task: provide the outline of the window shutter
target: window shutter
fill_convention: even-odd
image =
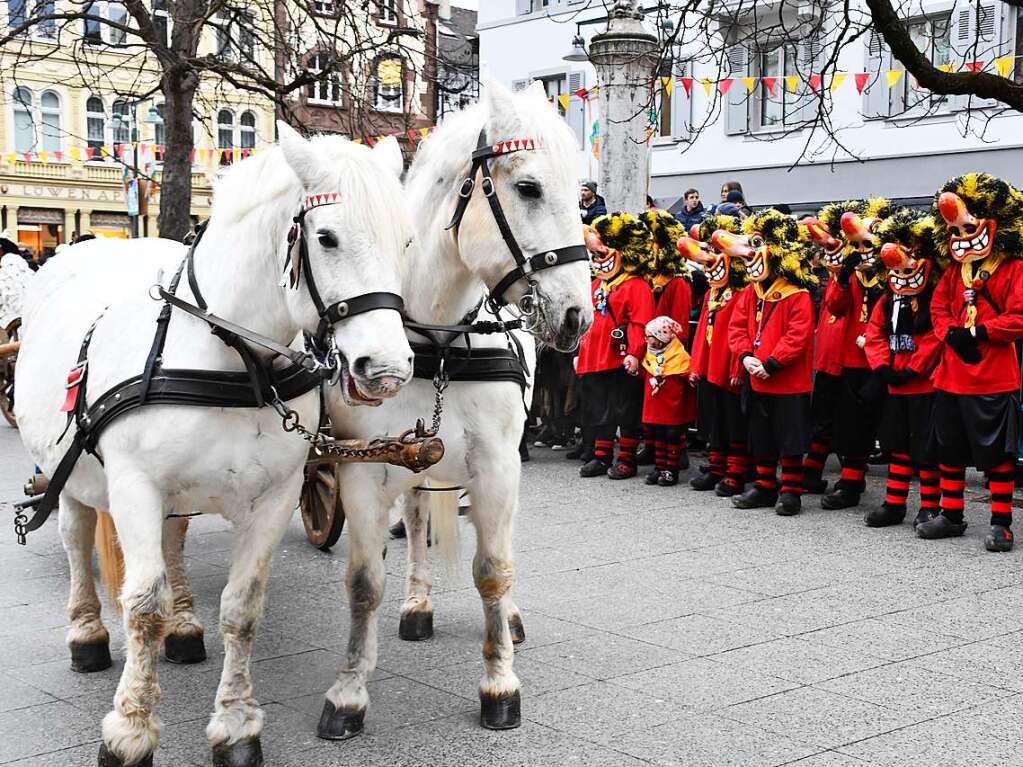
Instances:
[[[886,77],[887,70],[891,68],[892,57],[890,51],[882,38],[876,31],[872,29],[867,44],[864,71],[868,73],[868,77],[863,94],[863,116],[868,119],[891,116],[889,93]]]
[[[512,92],[520,92],[526,89],[530,85],[531,81],[528,77],[527,79],[514,80],[512,83]]]
[[[821,92],[825,86],[821,83],[816,94],[809,84],[809,77],[814,74],[821,75],[820,70],[823,63],[823,52],[820,37],[815,34],[800,43],[798,50],[797,71],[803,73],[802,81],[799,86],[802,90],[802,94],[797,102],[795,115],[796,123],[809,123],[815,119],[821,107]]]
[[[671,102],[672,113],[671,120],[671,132],[673,137],[690,140],[692,130],[692,100],[677,78],[687,75],[687,64],[681,64],[676,67],[674,76],[675,80],[672,87]]]
[[[956,56],[954,60],[962,68],[975,61],[987,62],[1009,52],[1008,45],[1009,35],[1003,33],[1002,3],[978,2],[972,0],[968,2],[960,2],[953,13],[951,36],[951,44]],[[991,99],[982,99],[968,95],[950,96],[952,109],[961,110],[994,107],[998,101]]]
[[[729,77],[735,80],[727,93],[723,107],[725,114],[725,131],[727,135],[739,135],[747,133],[749,129],[749,99],[741,80],[748,73],[748,50],[742,46],[731,46],[727,51],[727,58],[729,66]]]
[[[585,87],[585,72],[569,72],[567,76],[567,91],[569,95],[569,102],[566,117],[568,123],[575,135],[580,148],[585,148],[586,134],[585,100],[573,94],[580,89]]]
[[[516,0],[516,15],[525,15],[531,13],[533,9],[532,6],[532,0]]]

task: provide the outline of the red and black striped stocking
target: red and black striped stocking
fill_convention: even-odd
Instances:
[[[963,522],[964,507],[965,467],[939,464],[941,499],[940,505],[941,514],[953,522],[958,523]]]
[[[998,525],[1010,528],[1012,520],[1012,496],[1015,484],[1015,461],[1007,459],[995,467],[988,473],[991,498],[991,525]]]
[[[814,439],[811,443],[809,450],[803,461],[803,466],[804,476],[808,478],[821,479],[827,458],[830,452],[830,448],[828,444],[818,439]]]
[[[726,478],[737,487],[742,487],[745,482],[749,464],[749,459],[744,443],[730,443],[726,461]]]
[[[891,452],[886,488],[885,503],[889,508],[904,510],[906,509],[908,495],[913,475],[912,459],[906,454]]]
[[[776,491],[778,486],[776,474],[777,460],[773,459],[758,458],[756,461],[756,478],[755,483],[760,489],[772,492]]]
[[[918,467],[918,473],[920,481],[920,508],[927,511],[932,516],[939,514],[939,506],[941,495],[939,482],[940,474],[937,468],[933,465],[923,465]]]
[[[865,477],[867,465],[867,457],[846,457],[842,458],[842,467],[838,486],[849,491],[857,493],[862,493],[865,489]]]
[[[803,481],[803,460],[801,455],[794,456],[783,456],[781,459],[781,484],[780,491],[783,493],[791,493],[802,494],[803,490],[802,479]]]
[[[640,440],[635,436],[626,436],[622,435],[619,439],[618,463],[634,466],[636,462],[636,450]]]

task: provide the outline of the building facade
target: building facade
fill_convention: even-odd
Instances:
[[[924,202],[950,175],[982,169],[1023,183],[1023,115],[980,100],[961,97],[936,98],[920,90],[885,48],[879,36],[871,32],[840,50],[836,70],[849,74],[836,85],[830,80],[815,85],[827,91],[830,133],[804,124],[818,110],[807,88],[807,77],[834,48],[831,40],[812,38],[757,43],[754,36],[743,36],[743,45],[720,44],[727,60],[724,65],[693,63],[706,58],[702,40],[679,47],[664,70],[653,73],[656,93],[651,111],[649,193],[662,204],[672,204],[691,186],[714,202],[724,180],[740,180],[752,206],[783,203],[808,211],[824,201],[881,194],[909,202]],[[600,117],[597,99],[576,96],[596,85],[595,72],[589,62],[565,62],[576,33],[587,40],[607,27],[604,4],[585,0],[495,0],[481,4],[478,28],[483,73],[515,89],[540,79],[552,96],[568,94],[566,116],[576,132],[585,175],[597,177],[593,142]],[[980,60],[985,68],[1018,79],[1023,75],[1023,16],[1018,9],[996,0],[922,0],[908,26],[936,65],[961,70]],[[761,16],[740,19],[750,30],[777,22],[779,6],[761,3]],[[657,4],[646,2],[650,33],[665,37],[665,18],[653,22]],[[792,29],[807,6],[792,3]],[[798,82],[790,90],[785,79],[799,73]],[[722,78],[732,81],[724,94],[719,86]],[[867,7],[858,0],[852,4],[864,13]]]

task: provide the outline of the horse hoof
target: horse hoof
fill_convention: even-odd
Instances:
[[[206,660],[207,656],[204,644],[203,634],[196,635],[192,634],[180,636],[169,634],[164,641],[164,650],[166,661],[177,664],[195,664]]]
[[[355,737],[362,732],[364,724],[365,709],[337,709],[328,699],[325,704],[317,727],[317,736],[322,739],[331,740],[345,740]]]
[[[73,642],[69,644],[71,655],[71,667],[74,672],[81,673],[91,673],[105,670],[113,666],[109,648],[109,640],[100,642],[92,643],[83,643]]]
[[[504,730],[518,728],[521,723],[521,698],[519,690],[511,694],[500,696],[495,696],[480,692],[481,711],[480,722],[483,728],[495,730]]]
[[[526,638],[524,627],[521,616],[519,615],[511,615],[508,621],[512,644],[522,644]]]
[[[243,739],[231,744],[221,744],[213,747],[213,767],[262,767],[264,763],[260,740],[258,736]]]
[[[399,635],[402,640],[409,641],[419,641],[433,638],[433,612],[416,611],[400,615]]]
[[[139,761],[128,763],[122,760],[111,752],[110,752],[105,743],[101,743],[98,758],[98,767],[153,767],[153,757],[152,753],[148,754]]]

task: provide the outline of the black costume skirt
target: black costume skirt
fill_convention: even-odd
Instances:
[[[812,428],[811,417],[811,393],[791,394],[772,394],[750,391],[748,403],[749,453],[755,458],[774,458],[788,456],[803,455],[809,446]]]
[[[935,456],[930,444],[934,397],[934,393],[916,394],[889,394],[886,398],[878,436],[884,452],[909,455],[913,462],[918,465],[935,463]]]
[[[819,371],[815,375],[811,403],[811,413],[813,428],[813,438],[824,442],[830,445],[834,432],[835,415],[839,405],[841,388],[840,377]]]
[[[878,428],[883,410],[887,387],[869,369],[844,368],[839,378],[840,384],[839,399],[834,422],[834,436],[831,447],[839,456],[866,457],[873,453]]]
[[[640,431],[642,414],[644,377],[629,375],[622,367],[609,370],[584,374],[579,377],[581,393],[581,422],[585,426],[593,429],[597,439],[612,439],[616,430],[620,428],[625,435],[633,435]]]
[[[959,466],[973,465],[980,470],[992,469],[1009,457],[1015,457],[1018,452],[1020,397],[1016,391],[991,394],[961,395],[935,390],[930,445],[938,461],[945,464]]]
[[[747,443],[748,427],[741,411],[739,394],[731,392],[701,377],[697,390],[698,404],[697,424],[699,435],[714,449],[726,448],[730,443]]]

